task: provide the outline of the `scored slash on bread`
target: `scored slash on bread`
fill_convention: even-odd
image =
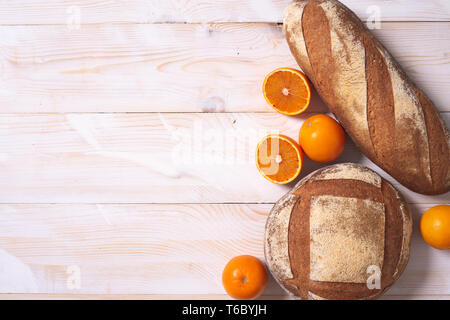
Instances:
[[[265,257],[270,271],[283,288],[289,292],[304,299],[372,299],[378,297],[394,283],[405,269],[409,256],[412,222],[410,213],[406,203],[394,187],[371,170],[360,165],[347,163],[330,166],[318,170],[303,179],[287,194],[274,205],[267,220],[265,235]],[[370,275],[366,272],[370,266],[377,266],[381,271],[381,288],[371,290],[367,285],[367,280]]]
[[[319,94],[362,152],[402,184],[414,191],[425,194],[441,194],[450,190],[450,133],[431,101],[413,83],[386,49],[373,36],[355,14],[339,2],[334,0],[306,0],[293,2],[285,12],[284,27],[288,44],[295,59],[314,85]]]

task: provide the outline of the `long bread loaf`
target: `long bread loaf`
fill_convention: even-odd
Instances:
[[[286,9],[284,24],[285,34],[292,53],[302,69],[308,76],[324,101],[346,130],[349,135],[362,152],[406,187],[414,191],[425,194],[440,194],[450,190],[450,136],[449,131],[431,101],[406,75],[391,55],[374,37],[355,14],[337,0],[307,0],[295,2]]]

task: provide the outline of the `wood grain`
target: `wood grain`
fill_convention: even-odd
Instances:
[[[0,113],[95,112],[272,112],[263,97],[261,87],[265,75],[274,69],[283,66],[299,68],[290,53],[280,27],[273,24],[221,24],[89,25],[77,30],[71,30],[64,26],[0,26]],[[382,28],[374,32],[400,62],[411,77],[430,97],[441,111],[450,111],[450,75],[450,23],[383,23]],[[309,111],[322,112],[328,110],[315,93]]]
[[[96,294],[186,294],[224,294],[220,279],[223,266],[233,256],[246,253],[263,259],[263,236],[266,217],[272,205],[263,204],[137,205],[110,205],[52,204],[4,205],[0,206],[0,258],[2,269],[0,276],[0,293]],[[433,249],[425,244],[420,235],[417,223],[421,213],[431,205],[412,205],[415,223],[410,261],[405,272],[387,294],[396,296],[433,295],[450,295],[450,263],[447,252]],[[79,268],[80,288],[68,286],[74,267]],[[283,295],[282,290],[271,279],[265,295]]]
[[[144,294],[130,294],[126,295],[118,294],[0,294],[0,300],[81,300],[234,300],[227,295],[223,294],[186,294],[182,295],[176,294],[165,295],[157,294],[152,294],[148,295]],[[412,295],[392,295],[386,294],[378,300],[450,300],[450,295],[422,295],[418,294]],[[293,300],[293,297],[282,295],[263,295],[256,300]]]
[[[8,1],[0,1],[0,20],[2,24],[66,24],[75,12],[72,7],[79,8],[80,12],[81,23],[85,24],[100,23],[137,23],[186,22],[190,23],[201,22],[281,22],[284,8],[292,1],[288,0],[249,0],[245,1],[233,0],[140,0],[114,1],[93,0],[89,1],[57,0],[48,1],[40,0],[15,0],[14,2]],[[366,19],[372,15],[376,6],[380,7],[380,18],[384,21],[450,21],[450,7],[448,1],[444,0],[391,0],[387,1],[379,0],[343,0],[341,1],[355,11],[361,18]]]
[[[0,203],[177,203],[274,202],[290,189],[294,183],[282,186],[274,185],[263,178],[256,169],[254,162],[254,153],[257,142],[269,133],[281,133],[296,138],[304,119],[312,114],[305,114],[300,117],[290,117],[273,113],[199,113],[177,114],[140,113],[122,114],[30,114],[26,115],[8,114],[0,115]],[[409,202],[422,203],[433,203],[448,202],[448,194],[430,197],[414,193],[401,186],[361,154],[349,140],[344,153],[336,162],[357,162],[374,169],[399,188]],[[324,165],[305,159],[301,177]],[[450,113],[442,113],[444,120],[449,125]]]

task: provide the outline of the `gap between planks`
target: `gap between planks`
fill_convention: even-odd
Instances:
[[[203,25],[213,25],[217,24],[224,25],[247,24],[258,25],[272,25],[280,27],[283,26],[283,22],[259,21],[220,21],[198,22],[172,22],[169,21],[165,22],[114,22],[92,23],[86,23],[82,25],[89,26],[115,26],[138,25]],[[66,23],[49,23],[29,24],[25,23],[21,24],[4,24],[0,23],[0,27],[57,27],[66,26]],[[404,24],[431,23],[450,23],[450,20],[411,20],[405,21],[397,20],[399,21],[391,20],[381,20],[380,23]]]

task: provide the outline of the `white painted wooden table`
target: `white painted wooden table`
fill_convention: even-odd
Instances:
[[[295,138],[305,116],[287,117],[275,113],[262,98],[261,85],[265,75],[276,67],[297,67],[284,40],[280,24],[288,0],[134,0],[124,1],[14,0],[0,3],[0,298],[226,298],[220,278],[223,265],[234,255],[249,254],[263,258],[263,238],[265,219],[273,203],[293,186],[274,186],[259,175],[252,160],[256,142],[267,133],[276,130]],[[345,0],[346,4],[365,20],[380,9],[382,24],[375,33],[397,58],[409,74],[434,100],[446,122],[450,126],[450,0]],[[450,194],[431,197],[416,194],[398,186],[412,207],[415,223],[410,262],[404,274],[384,298],[450,298],[450,252],[439,251],[425,245],[418,231],[418,221],[422,212],[435,204],[449,203]],[[352,161],[367,165],[392,181],[385,173],[360,154],[350,142],[337,162]],[[271,280],[265,297],[284,298],[281,289]],[[316,94],[308,112],[328,112]],[[302,176],[320,166],[307,160]]]

